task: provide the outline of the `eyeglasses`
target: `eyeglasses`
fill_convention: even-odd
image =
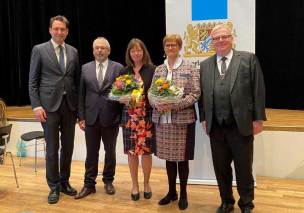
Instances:
[[[217,42],[221,40],[224,41],[228,40],[232,35],[222,35],[220,36],[214,37],[211,39],[215,42]]]
[[[165,44],[165,48],[176,48],[177,46],[177,44]]]
[[[102,46],[95,46],[94,49],[97,50],[105,50],[110,48],[103,46]]]

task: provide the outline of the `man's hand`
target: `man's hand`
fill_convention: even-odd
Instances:
[[[79,127],[81,130],[85,130],[85,120],[82,120],[78,122]]]
[[[47,116],[45,110],[42,108],[38,108],[34,110],[35,118],[39,121],[44,123],[45,121],[46,123]]]
[[[263,121],[253,121],[253,134],[255,135],[261,133],[263,130]]]

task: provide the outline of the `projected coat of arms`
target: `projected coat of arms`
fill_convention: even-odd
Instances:
[[[207,23],[199,23],[195,25],[189,24],[187,25],[186,30],[183,37],[184,43],[184,52],[183,56],[186,57],[207,57],[212,55],[216,53],[215,52],[212,46],[212,40],[210,34],[212,30],[215,25],[223,23],[224,22],[211,22]],[[233,28],[233,24],[234,23],[230,22],[225,23],[232,29],[234,33],[234,38],[236,35],[235,31]]]

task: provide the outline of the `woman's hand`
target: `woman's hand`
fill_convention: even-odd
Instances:
[[[172,110],[173,109],[173,105],[171,104],[156,104],[155,106],[157,110],[158,111],[162,113],[163,112],[168,112]]]
[[[130,101],[125,99],[121,99],[123,100],[119,100],[119,103],[123,104],[127,106],[131,105],[130,104]]]

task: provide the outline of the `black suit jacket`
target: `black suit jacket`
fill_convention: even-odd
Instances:
[[[108,96],[116,77],[119,76],[120,70],[124,67],[119,63],[109,60],[103,83],[100,89],[98,83],[96,72],[96,62],[94,61],[87,63],[82,66],[82,70],[80,83],[79,106],[79,120],[85,120],[87,125],[94,125],[98,115],[100,121],[103,126],[117,126],[120,122],[122,107],[120,103],[115,101],[109,100]]]
[[[227,71],[231,72],[230,91],[231,102],[234,119],[235,119],[239,130],[242,135],[247,136],[253,134],[253,129],[252,122],[256,120],[266,120],[265,109],[265,89],[263,75],[258,59],[254,54],[247,52],[233,50],[233,55]],[[216,71],[218,73],[216,58],[216,54],[203,61],[200,65],[201,84],[202,92],[201,98],[199,103],[200,117],[200,121],[206,121],[207,133],[209,133],[212,127],[214,104],[213,95],[215,80],[214,76]]]
[[[61,71],[55,51],[51,41],[48,42],[37,45],[33,47],[31,56],[29,80],[29,92],[32,108],[42,106],[46,111],[51,112],[57,111],[61,103],[64,90],[66,93],[66,98],[69,106],[72,111],[76,111],[77,107],[79,80],[80,74],[78,53],[75,48],[65,43],[66,51],[66,68],[65,73]]]

